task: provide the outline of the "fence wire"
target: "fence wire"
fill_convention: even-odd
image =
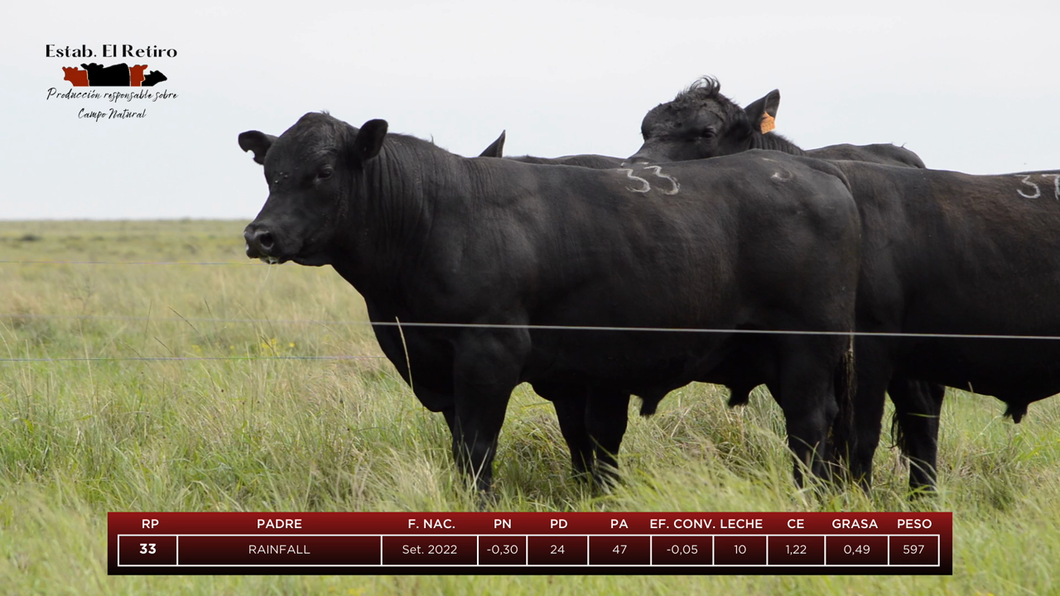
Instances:
[[[480,323],[456,323],[350,320],[278,319],[188,317],[145,317],[114,315],[81,315],[0,313],[0,319],[38,319],[115,320],[143,322],[230,323],[246,323],[334,326],[452,328],[485,329],[517,329],[563,331],[624,332],[683,333],[703,333],[722,334],[840,336],[895,338],[1032,340],[1057,341],[1060,336],[1008,334],[967,334],[945,333],[889,332],[796,330],[774,329],[743,329],[664,327],[609,326]]]

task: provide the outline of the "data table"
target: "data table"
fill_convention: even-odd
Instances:
[[[158,574],[683,574],[952,574],[952,513],[783,513],[779,512],[699,513],[614,513],[466,512],[401,513],[395,512],[311,513],[155,513],[113,512],[108,514],[108,570],[111,575]]]

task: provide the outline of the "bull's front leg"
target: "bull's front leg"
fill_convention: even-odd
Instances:
[[[594,445],[596,461],[593,478],[601,487],[612,487],[619,480],[617,459],[621,443],[628,424],[628,407],[630,396],[627,392],[592,389],[584,412],[586,429]]]
[[[560,429],[571,453],[572,470],[575,478],[588,480],[594,465],[593,443],[586,425],[586,412],[589,389],[583,386],[566,386],[559,389],[550,389],[545,393],[538,393],[552,402],[556,411]]]
[[[496,452],[497,442],[512,391],[518,383],[523,362],[531,347],[527,329],[471,329],[464,333],[455,345],[454,371],[455,397],[454,419],[451,425],[454,457],[459,469],[474,481],[480,491],[489,492],[492,482],[492,463]]]
[[[553,401],[558,417],[561,430],[570,450],[575,477],[594,481],[600,488],[612,485],[618,480],[617,457],[621,442],[627,427],[629,394],[621,391],[609,391],[581,386],[566,386],[558,390],[551,388],[542,396]]]

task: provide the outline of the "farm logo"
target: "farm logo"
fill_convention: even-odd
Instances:
[[[145,65],[130,66],[125,63],[104,67],[99,63],[80,64],[83,69],[74,67],[63,67],[64,80],[69,81],[75,87],[88,87],[111,86],[128,87],[153,86],[168,79],[161,71],[153,70],[145,75],[144,71],[149,67]]]
[[[174,100],[179,96],[168,89],[149,89],[170,79],[159,69],[149,70],[148,64],[136,64],[147,59],[172,58],[177,57],[177,50],[155,46],[135,47],[131,45],[105,44],[97,49],[83,45],[76,47],[47,44],[45,50],[45,58],[79,59],[104,58],[123,58],[136,60],[107,65],[86,61],[77,66],[67,64],[60,67],[64,79],[71,85],[64,90],[53,86],[47,90],[46,100],[71,100],[117,104],[121,106],[80,105],[76,118],[96,122],[103,120],[122,121],[144,119],[148,114],[147,103],[155,104],[161,100]],[[117,89],[108,91],[96,90],[100,87],[131,88],[126,90]]]

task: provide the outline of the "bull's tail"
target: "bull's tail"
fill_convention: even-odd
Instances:
[[[901,422],[901,416],[897,408],[892,416],[891,423],[891,437],[893,446],[898,448],[902,454],[908,456],[909,452],[909,444]]]

